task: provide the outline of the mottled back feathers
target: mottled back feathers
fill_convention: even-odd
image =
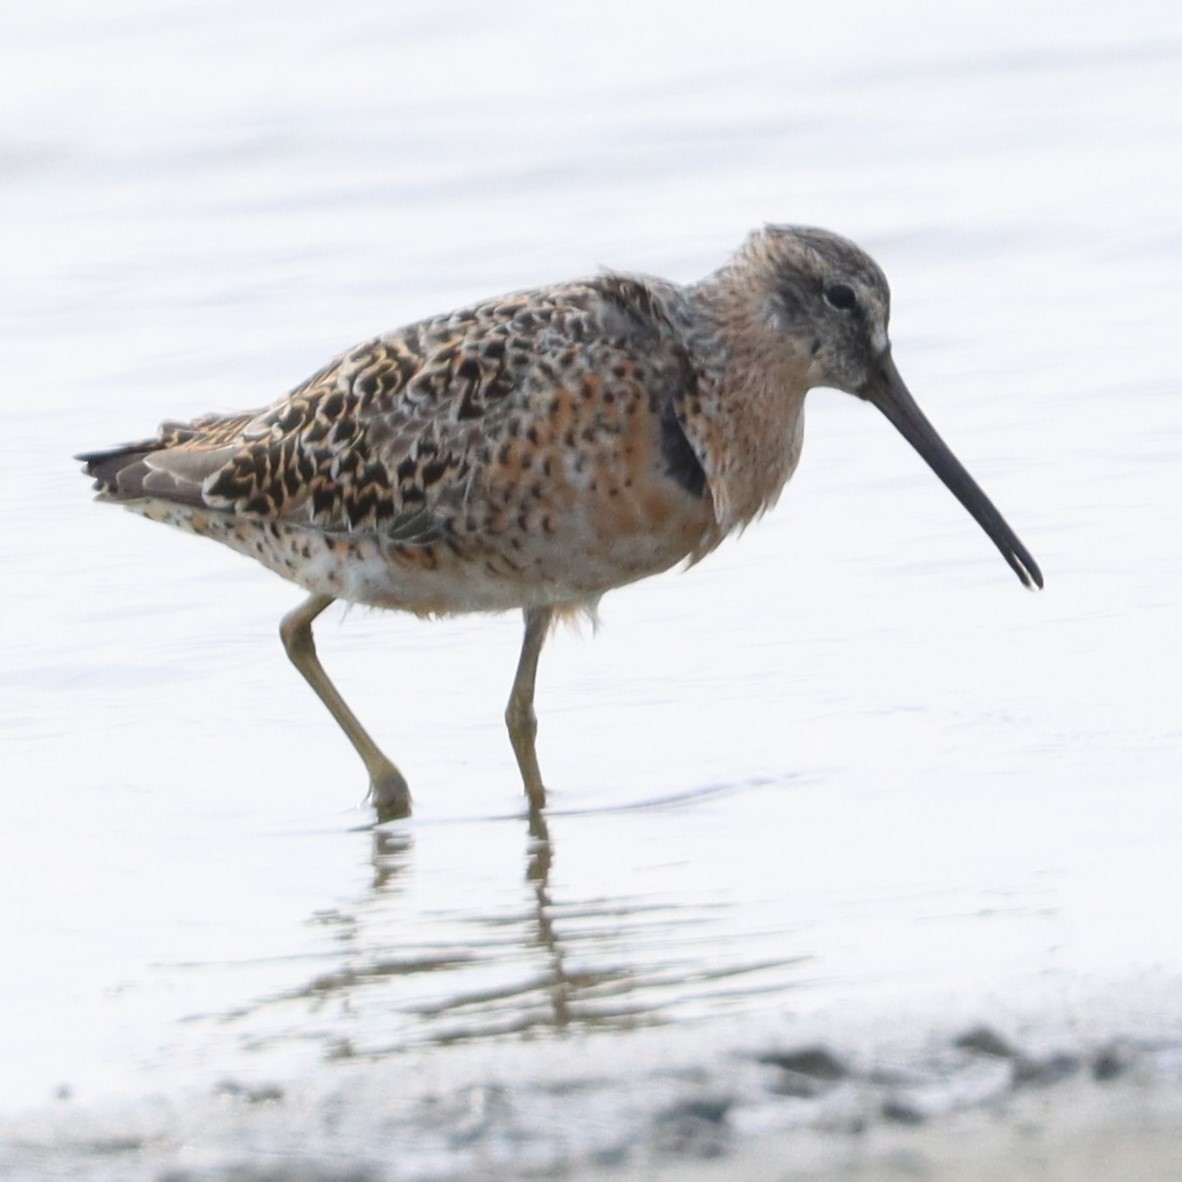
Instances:
[[[186,424],[165,423],[155,440],[82,456],[106,498],[124,501],[146,496],[231,512],[237,516],[309,525],[326,532],[374,532],[406,542],[425,542],[486,527],[490,497],[508,508],[519,497],[506,478],[534,475],[549,480],[554,460],[542,442],[570,451],[623,434],[629,412],[653,416],[670,479],[699,497],[706,489],[700,465],[678,425],[675,405],[694,380],[694,369],[654,290],[638,279],[606,277],[497,299],[376,338],[345,353],[276,403],[256,414],[209,415]]]

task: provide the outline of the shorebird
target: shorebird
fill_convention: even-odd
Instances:
[[[1043,586],[1034,559],[917,407],[893,362],[888,334],[889,287],[881,268],[855,244],[821,228],[769,225],[751,234],[729,262],[695,285],[613,272],[493,299],[412,324],[346,351],[287,395],[261,410],[165,422],[153,439],[80,455],[103,501],[228,545],[299,585],[310,596],[281,620],[280,635],[291,661],[329,710],[364,762],[379,817],[406,816],[411,805],[407,781],[362,726],[323,670],[314,647],[312,622],[335,600],[432,615],[522,609],[525,636],[504,717],[532,813],[544,806],[544,789],[536,753],[535,676],[545,637],[558,616],[593,609],[603,593],[686,562],[695,563],[774,504],[801,457],[804,396],[813,387],[833,387],[876,405],[985,530],[1025,586]]]

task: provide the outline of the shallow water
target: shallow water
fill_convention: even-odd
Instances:
[[[0,1112],[200,1092],[225,1079],[308,1081],[359,1057],[445,1086],[458,1043],[532,1055],[527,1072],[574,1053],[591,1032],[600,1058],[640,1056],[637,1029],[670,1027],[709,1058],[744,1040],[893,1026],[901,1015],[1071,1013],[1084,994],[1117,1031],[1144,989],[1143,1027],[1176,1031],[1182,824],[1178,596],[1182,581],[1182,403],[1177,396],[1182,20],[1174,3],[1082,3],[848,4],[803,15],[775,5],[561,8],[537,4],[152,5],[119,0],[97,8],[61,0],[0,17],[0,221],[8,230],[0,279],[8,510],[0,729],[6,783],[0,828],[0,918],[9,970],[0,977]],[[548,846],[530,840],[501,715],[520,636],[514,617],[430,622],[335,609],[317,627],[324,663],[413,784],[416,817],[373,832],[357,760],[285,659],[274,629],[299,592],[234,555],[90,503],[70,453],[149,433],[161,418],[265,403],[364,335],[491,293],[611,266],[693,279],[716,265],[762,219],[829,224],[874,252],[893,282],[895,357],[919,400],[1043,565],[1048,590],[1025,595],[985,538],[879,415],[830,391],[813,394],[803,465],[777,510],[700,566],[608,596],[598,634],[559,634],[541,661],[539,749],[551,795]]]

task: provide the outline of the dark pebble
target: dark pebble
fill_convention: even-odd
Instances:
[[[224,1080],[215,1087],[216,1094],[240,1098],[250,1103],[278,1102],[284,1098],[284,1091],[279,1085],[267,1084],[252,1087],[233,1080]]]
[[[954,1045],[959,1048],[1000,1058],[1011,1059],[1018,1058],[1018,1053],[1009,1043],[994,1031],[985,1026],[979,1026],[967,1031],[954,1040]]]
[[[897,1123],[909,1125],[917,1125],[923,1123],[925,1116],[917,1107],[907,1101],[896,1098],[889,1098],[883,1103],[881,1111],[884,1118]]]
[[[759,1062],[822,1081],[831,1082],[847,1077],[850,1073],[844,1063],[824,1047],[809,1047],[794,1051],[772,1052],[760,1056]]]
[[[1043,1059],[1034,1059],[1020,1058],[1015,1061],[1013,1078],[1016,1086],[1028,1085],[1043,1086],[1056,1084],[1074,1075],[1079,1071],[1081,1064],[1076,1056],[1066,1053],[1058,1053]]]
[[[1092,1061],[1091,1068],[1093,1078],[1100,1082],[1106,1082],[1114,1079],[1125,1073],[1131,1065],[1132,1055],[1128,1049],[1117,1045],[1112,1045],[1097,1052]]]
[[[656,1118],[656,1142],[662,1149],[679,1155],[712,1158],[723,1154],[728,1133],[727,1114],[735,1102],[728,1096],[698,1098],[677,1103]]]
[[[729,1097],[719,1097],[715,1098],[704,1098],[681,1102],[665,1112],[660,1119],[678,1121],[687,1120],[704,1122],[717,1125],[724,1122],[730,1109],[733,1105],[733,1099]]]

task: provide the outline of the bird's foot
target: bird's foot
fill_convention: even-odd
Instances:
[[[406,780],[394,765],[384,759],[380,764],[370,766],[370,787],[369,796],[375,807],[379,822],[400,819],[411,815],[411,794]]]

